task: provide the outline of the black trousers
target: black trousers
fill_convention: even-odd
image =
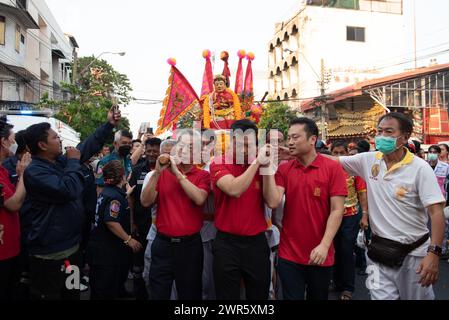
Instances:
[[[282,283],[283,297],[286,300],[305,300],[306,296],[308,300],[328,300],[328,294],[330,281],[332,274],[332,267],[322,267],[297,264],[283,259],[279,259],[278,269],[280,278]]]
[[[69,261],[71,265],[79,268],[80,252],[78,251],[66,259],[59,260],[46,260],[34,257],[30,257],[31,286],[30,289],[32,299],[43,300],[80,300],[80,292],[79,288],[69,289],[66,285],[66,279],[72,275],[66,273],[64,267],[65,260]]]
[[[270,249],[264,232],[255,236],[237,236],[225,233],[219,231],[214,242],[213,249],[214,259],[213,268],[217,300],[240,300],[241,284],[243,278],[247,300],[267,300],[269,296],[270,279],[271,279],[270,268]]]
[[[179,300],[202,300],[202,294],[203,248],[200,233],[188,239],[177,243],[176,239],[170,240],[157,235],[151,247],[152,253],[152,260],[149,275],[149,279],[151,295],[151,300],[169,300],[172,289],[173,281],[175,281]]]
[[[121,276],[121,271],[123,267],[118,265],[116,266],[112,266],[106,265],[102,266],[96,265],[91,265],[89,273],[89,281],[91,293],[91,300],[116,300],[119,296],[120,286],[122,281]]]
[[[143,231],[139,227],[139,235],[135,240],[139,241],[144,249],[138,252],[133,254],[133,264],[132,269],[133,277],[133,288],[134,294],[137,300],[148,300],[148,294],[145,282],[143,278],[144,262],[144,257],[145,249],[147,246],[148,242],[146,239],[148,232]]]
[[[17,285],[20,278],[19,256],[11,258],[4,260],[0,260],[0,301],[12,300],[15,293],[15,289]]]
[[[355,290],[355,261],[354,248],[359,228],[359,224],[360,218],[356,215],[349,217],[344,217],[340,227],[334,239],[335,253],[335,263],[333,273],[336,290],[340,292],[347,291],[353,293]]]

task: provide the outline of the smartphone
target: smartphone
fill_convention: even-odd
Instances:
[[[114,97],[112,99],[112,110],[115,116],[119,111],[118,99],[115,97]]]
[[[153,129],[154,128],[150,127],[148,128],[147,129],[147,133],[150,134],[154,135]]]

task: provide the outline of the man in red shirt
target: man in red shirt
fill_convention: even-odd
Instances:
[[[256,158],[257,144],[257,126],[249,120],[239,120],[232,125],[232,144],[233,150],[220,158],[216,158],[211,165],[211,177],[213,186],[215,205],[215,225],[218,231],[214,245],[214,275],[217,300],[239,300],[241,281],[243,278],[247,300],[267,300],[269,295],[270,277],[270,251],[265,234],[267,223],[264,216],[264,204],[262,184],[262,178],[259,173],[260,161]]]
[[[276,176],[272,175],[264,175],[264,196],[269,207],[274,208],[278,207],[285,193],[285,205],[279,252],[279,272],[283,290],[283,295],[286,300],[304,300],[307,295],[307,300],[328,300],[328,289],[332,273],[332,267],[334,263],[334,251],[332,243],[341,223],[344,212],[344,203],[347,192],[345,175],[340,165],[325,158],[316,152],[315,146],[318,138],[318,129],[315,122],[307,118],[297,118],[292,121],[288,135],[288,144],[293,160],[279,166]]]
[[[368,211],[366,182],[360,176],[350,176],[345,170],[345,174],[347,183],[348,195],[345,201],[345,213],[339,230],[334,240],[335,252],[334,282],[336,291],[341,293],[340,300],[351,300],[355,287],[355,269],[354,248],[358,234],[361,217],[358,213],[358,207],[361,207],[363,214],[367,214]],[[333,156],[347,156],[349,152],[347,144],[341,141],[332,142],[331,152]]]
[[[145,192],[151,194],[150,202],[141,204],[146,208],[156,203],[157,207],[156,225],[158,232],[152,246],[152,260],[149,274],[151,298],[155,300],[169,300],[173,284],[175,280],[179,300],[202,300],[203,249],[200,231],[203,225],[203,212],[202,207],[208,196],[210,189],[210,176],[208,172],[197,168],[193,163],[194,142],[201,145],[201,136],[194,131],[185,131],[179,135],[175,156],[171,156],[169,162],[161,162],[169,156],[165,154],[159,157],[153,174],[149,182]]]

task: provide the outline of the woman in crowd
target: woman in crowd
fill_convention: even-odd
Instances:
[[[16,169],[18,177],[17,188],[12,184],[7,170],[0,164],[0,223],[4,231],[0,231],[0,235],[3,234],[0,243],[0,300],[12,299],[14,288],[19,278],[20,229],[19,216],[18,212],[22,205],[26,194],[22,176],[25,170],[31,161],[31,157],[27,152],[18,163]],[[15,154],[17,150],[17,144],[15,140],[15,135],[13,131],[13,126],[8,124],[4,121],[0,121],[0,163],[12,154]]]

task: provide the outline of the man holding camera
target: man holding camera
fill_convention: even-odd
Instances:
[[[31,224],[28,239],[32,285],[31,292],[34,298],[47,300],[66,299],[80,299],[79,287],[71,289],[66,287],[66,280],[74,268],[78,264],[82,227],[85,218],[83,208],[82,199],[85,183],[81,165],[95,154],[99,152],[105,142],[112,134],[112,130],[118,123],[121,117],[120,113],[114,113],[110,111],[108,115],[108,122],[99,128],[76,148],[67,148],[66,155],[62,155],[61,142],[57,133],[46,123],[37,124],[30,127],[26,130],[26,141],[33,158],[32,164],[25,170],[24,181],[28,196],[27,201],[30,207],[29,212]]]

